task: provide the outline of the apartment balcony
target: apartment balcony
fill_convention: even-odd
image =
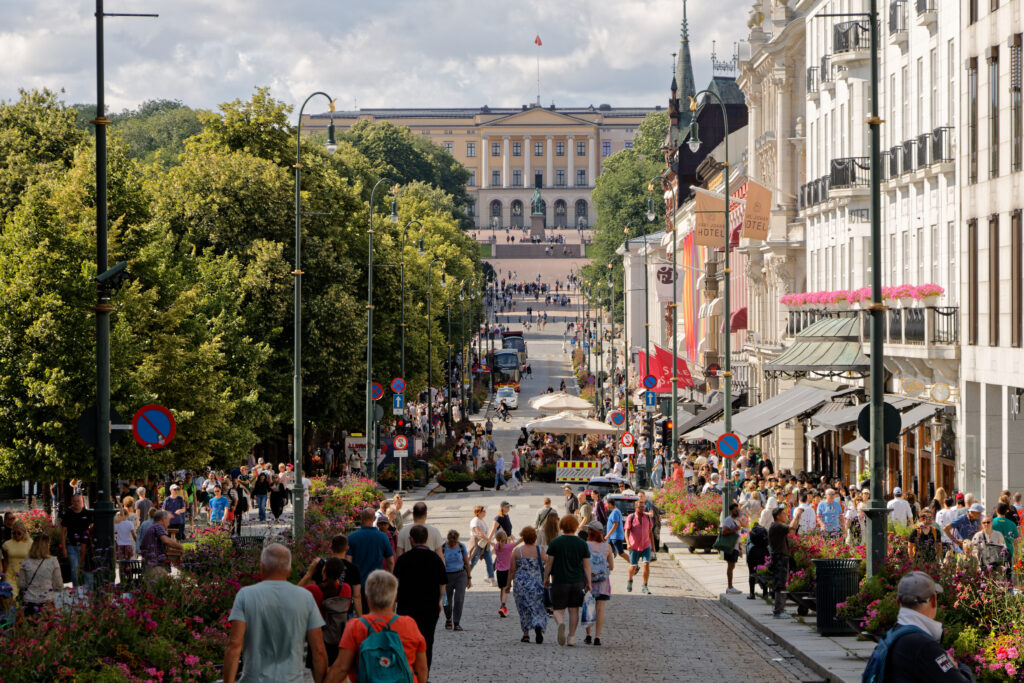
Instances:
[[[907,0],[893,0],[890,4],[889,11],[888,33],[890,42],[894,44],[905,44],[908,40],[908,4]]]
[[[892,179],[893,175],[891,174],[892,154],[891,150],[885,150],[880,153],[880,181],[885,182]]]
[[[918,136],[916,146],[916,166],[919,171],[926,169],[932,164],[931,156],[932,148],[931,139],[932,137],[930,133],[925,133]]]
[[[870,169],[870,159],[866,157],[851,157],[831,160],[829,180],[830,195],[836,198],[849,198],[859,196],[865,196],[869,195]]]
[[[801,186],[799,192],[799,207],[801,211],[816,213],[820,210],[820,205],[826,203],[829,199],[829,192],[830,176],[824,176],[815,180],[809,182]]]
[[[833,91],[835,86],[836,76],[836,70],[832,62],[831,55],[825,55],[821,57],[819,71],[820,89],[823,91]]]
[[[815,101],[818,99],[819,91],[818,67],[810,67],[807,69],[806,82],[806,88],[808,99]]]
[[[887,308],[883,317],[883,341],[886,346],[884,354],[921,359],[955,359],[958,353],[959,339],[959,307],[955,306],[936,307]],[[864,310],[802,309],[789,311],[786,332],[786,337],[792,337],[808,326],[824,318],[857,316],[861,319],[860,338],[865,354],[869,354],[871,335],[870,311]]]
[[[911,173],[917,169],[917,155],[916,153],[917,141],[916,137],[903,142],[902,146],[901,163],[901,174],[906,174]]]
[[[935,128],[931,134],[931,162],[935,167],[936,172],[941,173],[953,172],[955,166],[955,162],[953,140],[954,128],[949,126]]]
[[[870,31],[866,20],[839,22],[833,26],[833,48],[832,63],[837,66],[842,65],[848,67],[867,63],[869,57],[870,37]]]
[[[937,0],[916,0],[916,23],[921,26],[930,27],[936,24],[937,20]]]

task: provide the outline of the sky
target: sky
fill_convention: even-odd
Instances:
[[[338,99],[338,110],[379,107],[443,107],[516,106],[536,100],[537,58],[540,54],[541,104],[570,107],[606,103],[616,106],[665,106],[672,75],[672,53],[678,49],[683,0],[213,0],[105,0],[105,12],[159,12],[159,19],[108,17],[105,21],[106,98],[109,111],[120,111],[150,99],[177,99],[192,107],[213,108],[220,103],[248,97],[257,86],[269,86],[274,97],[293,103],[320,89]],[[94,0],[0,0],[0,100],[17,99],[19,87],[61,89],[66,103],[96,102]],[[749,0],[689,0],[688,11],[692,52],[698,88],[711,77],[712,40],[717,41],[719,59],[732,57],[734,43],[745,38]],[[533,44],[539,34],[543,46]]]

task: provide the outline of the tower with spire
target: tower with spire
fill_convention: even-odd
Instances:
[[[680,45],[671,86],[671,98],[669,104],[669,111],[671,127],[670,133],[673,144],[678,144],[680,131],[684,130],[689,124],[690,120],[689,101],[696,93],[690,49],[687,14],[687,0],[683,0],[683,10],[680,34]]]

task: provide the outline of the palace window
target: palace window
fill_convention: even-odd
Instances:
[[[517,157],[522,156],[522,143],[515,140],[512,144],[512,156]]]
[[[565,142],[560,140],[555,142],[555,156],[565,156]]]
[[[466,158],[476,158],[476,142],[466,142]]]

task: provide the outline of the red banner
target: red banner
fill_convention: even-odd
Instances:
[[[663,376],[668,385],[667,391],[671,392],[671,378],[670,369],[671,369],[673,354],[668,350],[664,349],[654,344],[656,352],[652,368],[656,365],[663,371],[661,375],[651,372],[657,376]],[[693,387],[694,383],[686,362],[683,358],[676,357],[676,375],[679,379],[679,387]]]

